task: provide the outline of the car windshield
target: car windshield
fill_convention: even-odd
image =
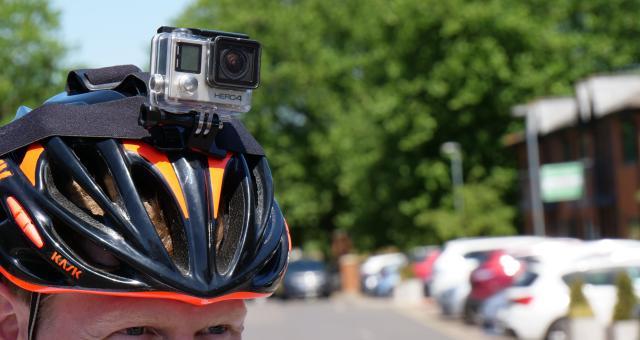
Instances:
[[[617,278],[620,274],[625,273],[634,281],[640,280],[640,267],[627,267],[625,268],[606,268],[568,274],[563,277],[563,280],[568,284],[577,279],[583,280],[585,284],[596,285],[615,285]]]
[[[513,286],[518,287],[523,287],[530,286],[537,279],[538,275],[537,273],[531,271],[527,271],[520,275],[518,276],[513,283]]]
[[[627,272],[629,276],[632,280],[636,281],[640,280],[640,267],[630,267],[632,268],[627,268]]]
[[[409,254],[409,258],[411,262],[420,262],[424,261],[429,253],[430,252],[424,251],[417,251]]]
[[[473,251],[475,252],[470,252],[464,255],[465,260],[466,259],[471,259],[475,260],[479,263],[482,263],[486,261],[491,251]]]

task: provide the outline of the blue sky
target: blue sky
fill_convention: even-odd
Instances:
[[[157,28],[163,25],[170,25],[172,21],[192,0],[161,0],[151,1],[129,0],[110,0],[106,1],[86,0],[82,1],[62,0],[53,0],[51,4],[53,8],[61,11],[61,40],[71,47],[65,63],[70,66],[81,64],[87,67],[101,67],[122,64],[134,64],[142,68],[147,67],[149,57],[148,52],[151,39]]]

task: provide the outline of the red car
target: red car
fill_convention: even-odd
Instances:
[[[420,257],[416,256],[415,260],[412,265],[413,272],[417,278],[421,279],[424,284],[424,290],[425,296],[429,296],[429,287],[432,280],[433,266],[435,262],[440,254],[440,247],[425,247],[420,253]]]
[[[525,271],[525,263],[519,260],[502,250],[495,250],[490,252],[486,260],[470,274],[471,291],[467,299],[464,311],[464,318],[467,323],[475,323],[476,315],[482,303],[487,299],[496,293],[512,285],[515,279]]]

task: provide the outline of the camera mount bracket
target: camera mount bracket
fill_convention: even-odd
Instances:
[[[224,158],[227,151],[219,147],[216,143],[216,137],[223,127],[223,123],[218,113],[206,111],[202,112],[192,111],[186,114],[179,114],[173,113],[143,105],[140,113],[139,124],[149,131],[155,147],[164,151],[180,151],[186,149],[195,149],[218,158]]]

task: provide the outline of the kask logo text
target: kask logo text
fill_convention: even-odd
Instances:
[[[78,269],[75,265],[71,264],[68,260],[61,255],[55,251],[54,251],[51,256],[51,260],[57,265],[76,279],[80,279],[81,274],[82,276],[82,271]]]

